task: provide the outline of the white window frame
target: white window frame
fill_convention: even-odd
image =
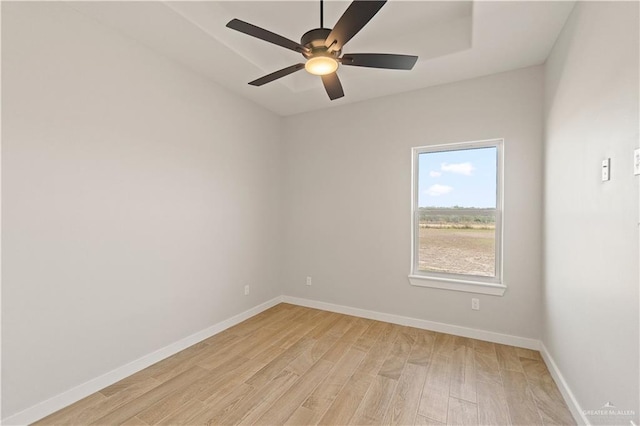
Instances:
[[[505,293],[506,287],[503,281],[503,203],[503,177],[504,139],[491,139],[486,140],[415,147],[412,149],[411,224],[411,271],[409,277],[410,285],[501,296]],[[463,274],[444,273],[420,271],[418,267],[419,257],[419,215],[418,204],[419,154],[426,153],[461,150],[476,148],[487,148],[492,147],[497,148],[496,193],[496,237],[495,246],[496,254],[495,277],[487,277]]]

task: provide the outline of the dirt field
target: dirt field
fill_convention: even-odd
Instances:
[[[455,273],[485,276],[495,276],[495,229],[454,229],[420,228],[419,269],[425,271]]]

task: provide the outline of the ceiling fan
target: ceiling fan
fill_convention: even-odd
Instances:
[[[324,28],[323,21],[323,0],[320,0],[320,28],[315,28],[303,34],[299,43],[264,29],[238,19],[233,19],[227,23],[227,27],[246,34],[297,52],[302,54],[306,61],[279,70],[250,82],[254,86],[260,86],[291,74],[304,68],[312,74],[321,76],[323,84],[328,95],[331,100],[337,99],[344,96],[343,88],[336,72],[339,65],[402,70],[411,70],[417,61],[418,56],[392,54],[370,53],[342,54],[342,50],[345,44],[362,29],[385,4],[387,0],[354,0],[340,18],[333,29]]]

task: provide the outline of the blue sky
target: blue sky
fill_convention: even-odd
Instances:
[[[451,207],[457,205],[463,207],[496,207],[496,173],[497,149],[493,147],[425,153],[419,155],[419,207],[433,206],[442,207]]]

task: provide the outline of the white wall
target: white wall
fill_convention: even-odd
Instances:
[[[545,116],[546,122],[545,185],[545,255],[544,324],[543,340],[583,410],[597,410],[609,401],[621,410],[634,410],[636,425],[640,413],[638,384],[640,355],[638,348],[639,320],[638,177],[633,175],[632,152],[638,147],[639,35],[638,2],[580,2],[576,6],[546,64]],[[629,424],[629,418],[593,416],[589,420],[596,424]],[[600,181],[601,160],[611,157],[611,181]]]
[[[2,357],[2,414],[6,417],[282,293],[279,283],[280,171],[280,118],[87,19],[61,3],[2,3],[2,212],[3,220]],[[251,296],[243,296],[243,285],[251,283]]]
[[[291,117],[284,118],[285,166],[285,229],[284,274],[285,294],[359,308],[525,337],[539,338],[540,317],[542,238],[542,68],[533,67],[525,69]],[[504,297],[490,296],[411,286],[408,281],[410,262],[411,146],[505,138],[504,281],[508,287]],[[480,297],[482,310],[471,311],[471,297]],[[313,276],[313,286],[305,286],[305,276]]]

